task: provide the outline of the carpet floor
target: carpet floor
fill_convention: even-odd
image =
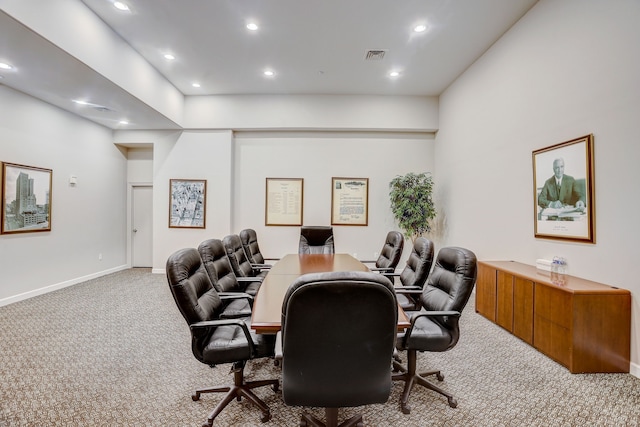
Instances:
[[[211,368],[198,362],[191,353],[189,329],[176,308],[164,275],[151,274],[150,269],[129,269],[0,308],[0,426],[200,426],[220,399],[220,394],[205,394],[195,403],[190,396],[197,387],[231,384],[230,364]],[[410,397],[411,414],[404,415],[398,406],[403,383],[395,382],[388,403],[340,410],[340,420],[362,412],[366,426],[640,426],[640,379],[628,374],[574,374],[476,313],[472,298],[461,319],[461,337],[458,345],[446,353],[418,353],[418,371],[439,368],[446,378],[439,384],[458,399],[458,408],[450,408],[445,398],[422,387],[415,387]],[[260,411],[244,400],[232,402],[214,421],[216,426],[297,426],[303,409],[323,419],[323,409],[290,407],[283,403],[279,392],[264,387],[254,390],[271,409],[272,419],[262,425]],[[280,369],[269,359],[249,361],[245,371],[247,379],[278,378]]]

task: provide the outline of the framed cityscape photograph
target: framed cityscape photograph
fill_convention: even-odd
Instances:
[[[582,137],[533,151],[534,215],[534,234],[536,238],[556,239],[590,243],[595,243],[595,207],[593,141],[593,134]]]
[[[52,182],[52,170],[41,168],[9,163],[2,163],[2,191],[1,234],[51,231],[51,204]]]
[[[206,228],[206,180],[182,179],[170,179],[169,228]]]
[[[368,178],[352,178],[332,177],[331,225],[343,225],[368,226]]]

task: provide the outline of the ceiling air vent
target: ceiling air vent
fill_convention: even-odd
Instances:
[[[386,54],[387,50],[367,50],[365,56],[365,60],[382,60]]]

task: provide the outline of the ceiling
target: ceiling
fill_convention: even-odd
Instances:
[[[123,0],[130,8],[129,13],[116,9],[113,0],[71,0],[83,3],[184,95],[255,94],[321,94],[438,96],[538,1],[536,0],[218,0],[213,1],[139,0]],[[0,18],[0,60],[21,64],[17,73],[0,70],[0,83],[26,93],[108,127],[120,130],[119,116],[131,117],[132,128],[156,129],[180,127],[156,110],[41,36],[2,11]],[[90,93],[98,106],[87,108],[69,102],[79,92]],[[368,51],[383,51],[382,59],[366,60]],[[427,31],[417,33],[412,30],[418,24],[427,25]],[[245,26],[254,21],[259,29],[250,32]],[[163,58],[166,52],[175,55],[174,61]],[[267,68],[275,73],[270,77],[263,75]],[[398,77],[389,77],[391,71],[399,72]]]

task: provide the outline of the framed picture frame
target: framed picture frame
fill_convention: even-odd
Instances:
[[[197,228],[202,229],[206,228],[206,180],[188,179],[170,179],[169,218],[169,228]]]
[[[592,134],[533,151],[532,156],[533,164],[534,234],[536,238],[555,239],[589,243],[595,243],[595,194],[593,144]]]
[[[265,201],[265,226],[302,226],[303,220],[304,182],[303,178],[266,178]]]
[[[48,169],[4,162],[2,166],[2,191],[1,234],[51,231],[52,170]]]
[[[364,178],[332,177],[331,225],[343,225],[364,226],[368,226],[368,196],[369,178]]]

